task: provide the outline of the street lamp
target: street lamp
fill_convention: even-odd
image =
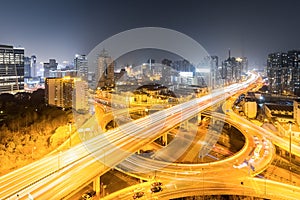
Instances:
[[[205,199],[204,192],[204,168],[201,169],[202,175],[202,195],[203,199]]]
[[[291,155],[292,139],[292,128],[293,122],[289,121],[289,165],[290,175],[289,179],[290,177],[290,181],[292,184],[292,177],[291,172],[292,168],[291,161],[292,157]]]
[[[69,146],[71,149],[71,137],[72,127],[72,123],[70,122],[68,122],[69,128],[69,132],[68,130],[69,134]]]
[[[35,146],[33,147],[32,148],[32,153],[31,156],[33,160],[33,153],[36,148],[36,146]]]

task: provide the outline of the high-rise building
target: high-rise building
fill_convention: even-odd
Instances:
[[[288,80],[289,75],[288,64],[288,58],[287,53],[283,53],[279,52],[277,53],[272,53],[268,55],[267,66],[267,75],[269,83],[269,90],[271,93],[278,94],[283,94],[288,88],[287,86],[290,84]],[[285,73],[287,74],[282,74]]]
[[[30,73],[31,77],[37,77],[37,68],[36,57],[37,56],[33,55],[32,54],[30,62],[30,66],[31,70],[30,68]]]
[[[82,80],[87,81],[88,81],[88,61],[86,55],[80,55],[76,54],[74,61],[74,66],[76,71],[77,69],[77,76],[81,78]]]
[[[29,78],[30,76],[31,78],[31,65],[30,67],[31,63],[31,58],[29,57],[24,57],[24,76],[25,80]]]
[[[237,59],[239,58],[236,59],[240,62],[241,62],[241,67],[242,73],[247,73],[248,71],[248,61],[247,57],[240,57],[242,58]]]
[[[83,112],[88,110],[88,99],[87,92],[88,86],[86,81],[83,81],[79,78],[75,78],[67,77],[67,76],[63,78],[46,78],[45,84],[45,88],[46,104],[67,109],[68,108],[74,108],[76,111]]]
[[[241,80],[242,68],[242,63],[240,59],[236,59],[235,57],[231,57],[230,50],[229,51],[229,58],[222,62],[221,77],[226,81],[224,82],[228,84],[232,83],[237,82]]]
[[[75,78],[74,81],[73,99],[73,109],[81,113],[86,113],[84,112],[88,111],[88,85],[87,81],[83,80],[82,80],[79,78]]]
[[[52,71],[58,70],[57,69],[58,64],[55,59],[49,59],[49,63],[44,63],[44,77],[46,78],[50,77],[54,77],[53,73],[52,75],[51,72]]]
[[[193,74],[194,74],[196,70],[195,71],[195,66],[190,63],[189,61],[184,59],[185,60],[180,60],[174,61],[171,63],[171,67],[179,72],[193,72]]]
[[[98,87],[105,87],[105,86],[109,87],[113,87],[115,83],[114,82],[114,69],[115,63],[112,58],[105,49],[103,49],[100,54],[98,58],[98,65],[96,69],[95,76],[96,82],[98,82]]]
[[[24,89],[24,48],[14,48],[13,46],[5,45],[0,45],[0,93],[14,93],[25,90]]]
[[[300,96],[300,51],[294,50],[290,51],[288,51],[288,71],[287,78],[290,86],[289,89],[291,92],[292,93],[298,96]]]
[[[221,77],[218,64],[218,56],[210,56],[209,62],[210,72],[210,82],[209,84],[213,90],[215,88],[221,83],[220,80],[221,82]]]
[[[71,91],[73,86],[71,85],[69,80],[61,78],[46,78],[45,85],[45,92],[46,102],[49,106],[50,105],[63,108],[71,108],[72,106],[72,96]]]
[[[29,78],[36,77],[36,56],[32,55],[34,56],[28,57],[24,57],[24,76],[25,78]]]
[[[161,81],[164,85],[168,85],[172,84],[172,69],[171,67],[172,61],[168,59],[163,59],[162,62],[162,74]]]

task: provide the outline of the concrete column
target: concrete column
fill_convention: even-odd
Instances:
[[[101,195],[100,194],[100,189],[101,191],[100,185],[101,187],[100,181],[100,177],[96,177],[93,181],[93,189],[96,193],[97,196]]]
[[[162,137],[162,139],[164,146],[167,146],[167,141],[168,143],[167,137],[167,133],[164,133]]]
[[[198,125],[201,124],[201,120],[202,122],[201,117],[201,113],[198,113],[197,118]]]
[[[212,125],[214,125],[216,121],[214,117],[211,117],[211,121]]]
[[[188,127],[189,123],[188,121],[184,121],[182,124],[185,129],[188,130],[189,130],[189,125]]]

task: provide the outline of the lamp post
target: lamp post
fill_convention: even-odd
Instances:
[[[32,146],[32,151],[31,156],[33,160],[33,153],[36,148],[36,146],[34,146],[33,148]]]
[[[72,127],[72,123],[70,122],[68,122],[69,128],[69,132],[68,130],[69,134],[69,146],[71,149],[71,137]]]
[[[292,124],[293,124],[290,120],[289,122],[289,168],[290,174],[289,172],[290,178],[289,176],[291,184],[292,182],[292,176],[291,171],[292,167],[291,162],[292,157],[291,154],[291,150],[292,144],[291,146],[292,142]]]
[[[202,173],[202,198],[205,199],[204,192],[204,168],[201,169]]]

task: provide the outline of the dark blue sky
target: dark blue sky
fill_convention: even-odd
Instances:
[[[207,1],[145,0],[109,0],[105,1],[97,0],[53,0],[49,1],[31,0],[16,0],[12,1],[0,0],[0,28],[0,44],[20,45],[25,47],[26,55],[36,54],[39,61],[46,61],[50,58],[56,58],[60,63],[64,60],[72,60],[76,53],[87,54],[99,43],[109,37],[122,31],[134,28],[152,26],[170,28],[181,32],[191,37],[197,41],[212,55],[217,55],[223,59],[227,56],[228,47],[230,48],[233,56],[247,56],[251,64],[264,65],[268,53],[276,51],[286,51],[290,49],[300,49],[300,28],[299,24],[300,18],[299,12],[300,2],[296,0],[280,1],[260,1],[256,0],[248,1],[213,0]]]

